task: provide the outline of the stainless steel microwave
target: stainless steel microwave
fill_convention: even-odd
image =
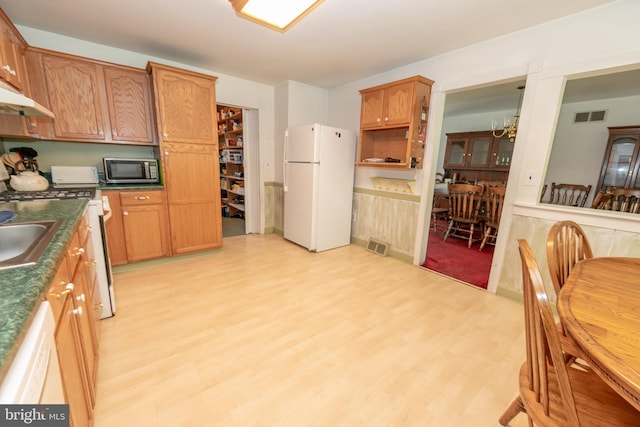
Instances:
[[[116,183],[120,184],[131,183],[156,183],[160,181],[159,174],[159,167],[157,159],[143,159],[121,158],[103,158],[105,178],[106,183]]]

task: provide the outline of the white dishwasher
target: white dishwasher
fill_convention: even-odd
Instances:
[[[40,306],[14,358],[0,387],[0,404],[64,404],[65,402],[57,353],[54,336],[55,320],[49,303],[45,300]]]

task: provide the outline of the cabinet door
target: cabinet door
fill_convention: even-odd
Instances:
[[[169,254],[169,246],[167,236],[167,226],[166,211],[163,201],[162,191],[130,192],[131,191],[121,192],[122,215],[128,262],[132,262],[166,256]]]
[[[413,109],[415,86],[413,81],[404,83],[393,85],[385,89],[384,94],[384,126],[410,125]]]
[[[384,89],[362,93],[361,108],[361,128],[370,128],[379,127],[383,125],[382,121],[384,96]]]
[[[70,58],[47,55],[43,55],[42,59],[51,109],[56,117],[53,122],[56,139],[105,141],[105,132],[103,108],[99,89],[102,84],[102,77],[98,65],[87,61],[82,61]]]
[[[634,169],[638,154],[638,136],[633,136],[621,135],[612,137],[602,187],[605,188],[610,186],[624,188],[630,186],[634,173],[638,174]]]
[[[494,169],[505,170],[509,170],[514,147],[514,143],[510,141],[508,137],[504,137],[500,138],[496,138],[492,145],[491,151],[490,166]]]
[[[467,149],[466,166],[472,168],[485,168],[489,166],[489,162],[491,150],[491,146],[493,141],[493,137],[473,137],[475,138],[470,138]]]
[[[105,227],[107,238],[107,243],[110,261],[113,266],[127,264],[126,243],[125,244],[124,230],[119,192],[115,191],[103,191],[102,194],[108,197],[110,206],[112,210],[112,215],[105,223]]]
[[[463,167],[465,164],[467,150],[468,138],[449,138],[447,142],[444,163],[444,168],[459,167]]]
[[[74,306],[71,294],[67,294],[64,299],[62,315],[56,329],[55,339],[65,397],[65,401],[69,404],[71,423],[74,427],[83,427],[92,425],[93,412],[87,388],[81,340]]]
[[[156,102],[159,136],[162,141],[207,144],[217,144],[216,112],[215,107],[215,78],[200,77],[195,75],[159,68],[152,68],[152,73],[156,98]]]
[[[181,144],[163,143],[165,186],[166,190],[170,225],[172,254],[177,254],[218,247],[222,246],[222,236],[219,163],[218,151],[216,145],[190,144]]]
[[[1,31],[0,36],[0,52],[2,61],[1,74],[5,81],[21,92],[25,91],[26,72],[24,65],[24,51],[26,47],[16,35],[13,27],[3,20],[0,20],[0,27]]]
[[[111,134],[113,141],[147,144],[154,144],[152,117],[151,93],[149,77],[146,72],[109,67],[104,67],[104,78],[106,89],[111,130]]]

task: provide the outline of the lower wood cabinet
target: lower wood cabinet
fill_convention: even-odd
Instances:
[[[146,190],[144,191],[103,191],[103,195],[107,195],[112,211],[112,216],[106,223],[107,239],[112,265],[119,265],[127,263],[168,256],[170,252],[167,213],[163,190]]]
[[[46,298],[50,302],[56,323],[55,338],[66,404],[70,404],[70,425],[75,427],[92,425],[96,394],[96,384],[98,360],[97,308],[94,304],[94,295],[98,293],[96,287],[95,260],[91,258],[93,253],[90,243],[90,230],[84,217],[80,224],[73,234],[67,246],[66,254],[59,266]]]

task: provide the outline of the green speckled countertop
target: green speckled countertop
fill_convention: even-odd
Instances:
[[[10,224],[33,221],[57,219],[65,219],[38,261],[35,265],[25,266],[0,270],[0,381],[1,383],[22,339],[24,334],[52,281],[64,254],[64,249],[84,212],[88,200],[80,199],[76,200],[61,200],[18,202],[0,202],[0,210],[11,210],[18,215]]]

